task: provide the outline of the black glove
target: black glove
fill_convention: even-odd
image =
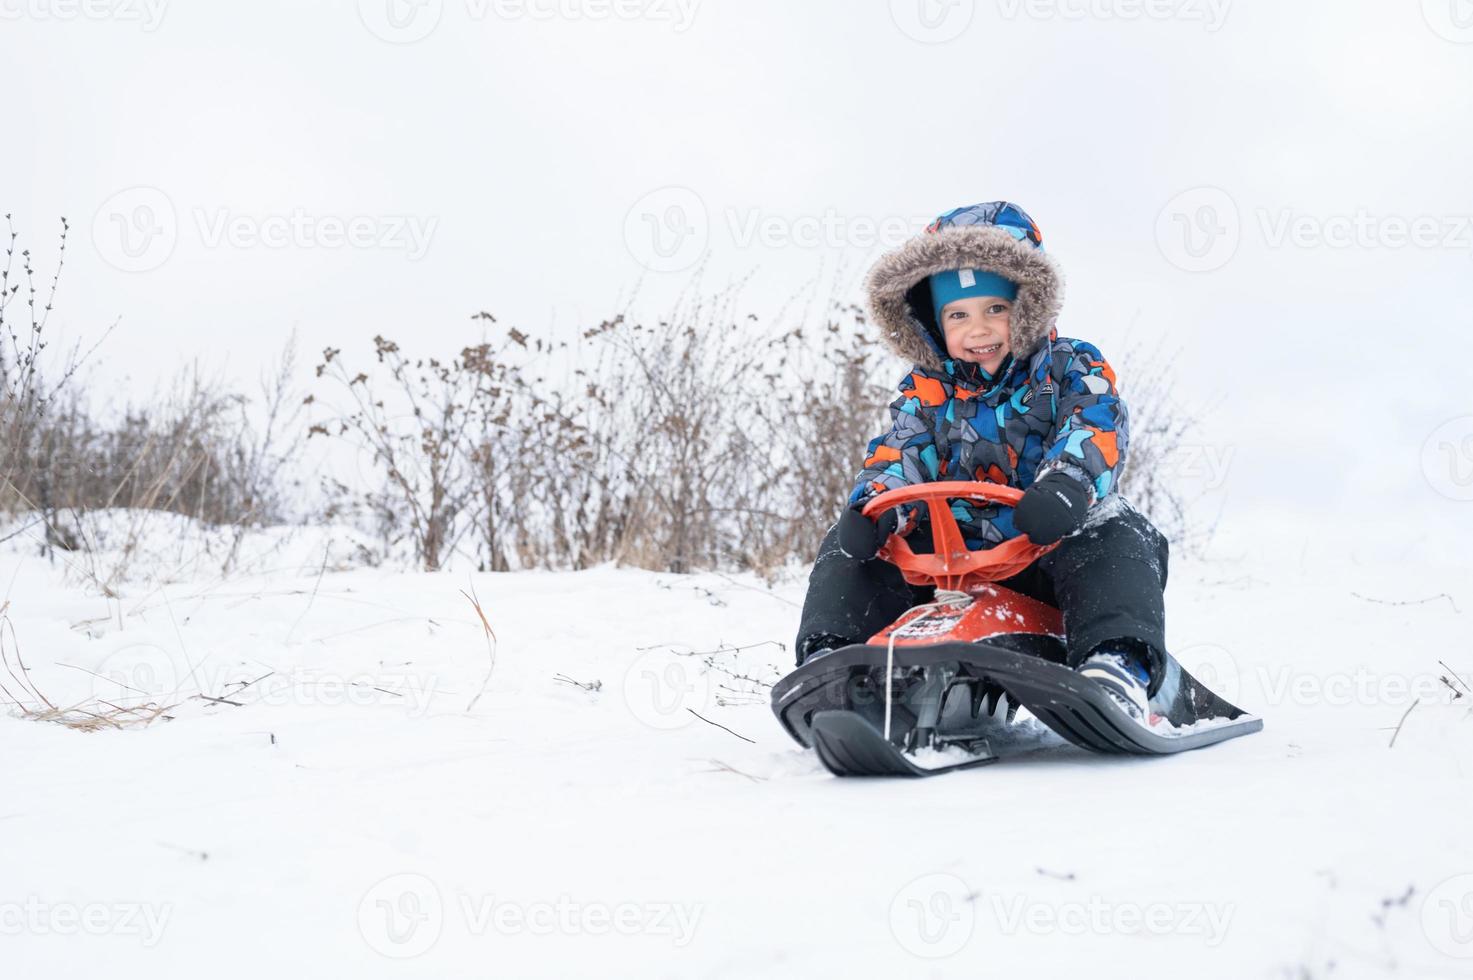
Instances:
[[[1053,472],[1038,480],[1026,490],[1014,511],[1014,527],[1037,545],[1049,545],[1080,529],[1084,522],[1089,500],[1087,489],[1078,480],[1059,472]]]
[[[876,521],[866,517],[858,509],[847,509],[841,514],[837,526],[840,549],[849,557],[857,560],[866,561],[874,558],[880,547],[898,527],[898,518],[896,509],[886,510]]]

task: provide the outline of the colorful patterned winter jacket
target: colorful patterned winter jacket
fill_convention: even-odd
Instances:
[[[1117,391],[1115,374],[1098,349],[1087,342],[1059,337],[1054,325],[1062,304],[1062,275],[1044,251],[1037,227],[1017,205],[998,202],[959,209],[941,217],[924,233],[879,259],[867,278],[871,312],[891,350],[914,366],[899,384],[900,397],[891,404],[891,429],[871,442],[849,504],[859,508],[878,493],[906,485],[941,480],[987,480],[1025,489],[1046,473],[1063,470],[1089,488],[1092,504],[1109,496],[1124,465],[1128,440],[1126,408]],[[935,272],[974,267],[1004,276],[1020,286],[1010,320],[1010,354],[992,376],[973,363],[949,358],[931,310],[928,277]],[[1011,508],[955,500],[951,506],[970,548],[986,547],[1016,535]],[[903,510],[902,534],[914,526],[916,515]]]

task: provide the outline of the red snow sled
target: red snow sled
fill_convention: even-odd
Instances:
[[[899,535],[891,535],[878,556],[897,565],[911,585],[936,585],[938,601],[913,608],[864,644],[851,645],[811,658],[773,687],[772,707],[783,727],[802,745],[815,748],[826,768],[838,775],[928,775],[998,761],[1000,750],[1029,740],[1015,720],[1020,705],[1056,734],[1076,745],[1100,753],[1154,755],[1177,753],[1259,731],[1263,722],[1212,693],[1167,653],[1153,683],[1146,722],[1134,720],[1096,683],[1065,666],[1064,629],[1058,609],[995,584],[1022,571],[1049,550],[1020,536],[983,551],[968,551],[950,507],[950,500],[967,499],[1012,506],[1023,496],[1019,489],[984,482],[936,482],[902,488],[878,495],[863,510],[871,518],[901,504],[927,504],[935,553],[917,555]]]

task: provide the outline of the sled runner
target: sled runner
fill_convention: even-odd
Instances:
[[[991,483],[939,482],[901,488],[877,496],[864,509],[870,518],[901,504],[927,503],[935,553],[915,554],[903,538],[893,534],[878,554],[898,566],[911,585],[936,585],[937,601],[911,609],[865,644],[855,644],[815,656],[778,683],[772,691],[772,708],[785,729],[801,744],[815,748],[824,765],[837,775],[930,775],[994,762],[1019,740],[1015,715],[1020,705],[1053,732],[1076,745],[1099,753],[1161,755],[1199,748],[1260,730],[1263,722],[1212,693],[1167,653],[1153,683],[1146,722],[1135,720],[1094,681],[1066,667],[1062,619],[1057,609],[994,584],[1019,572],[1049,550],[1018,537],[984,551],[967,551],[948,501],[964,498],[1012,506],[1023,492]]]

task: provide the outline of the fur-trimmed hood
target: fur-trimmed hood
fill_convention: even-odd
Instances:
[[[867,275],[869,308],[887,346],[906,362],[941,371],[947,357],[943,339],[931,309],[929,275],[962,268],[976,268],[1000,275],[1019,285],[1010,323],[1010,347],[1015,360],[1026,360],[1040,347],[1052,330],[1062,307],[1063,277],[1056,263],[1043,251],[1041,232],[1022,209],[1005,201],[958,208],[938,218],[926,231],[881,257]]]

